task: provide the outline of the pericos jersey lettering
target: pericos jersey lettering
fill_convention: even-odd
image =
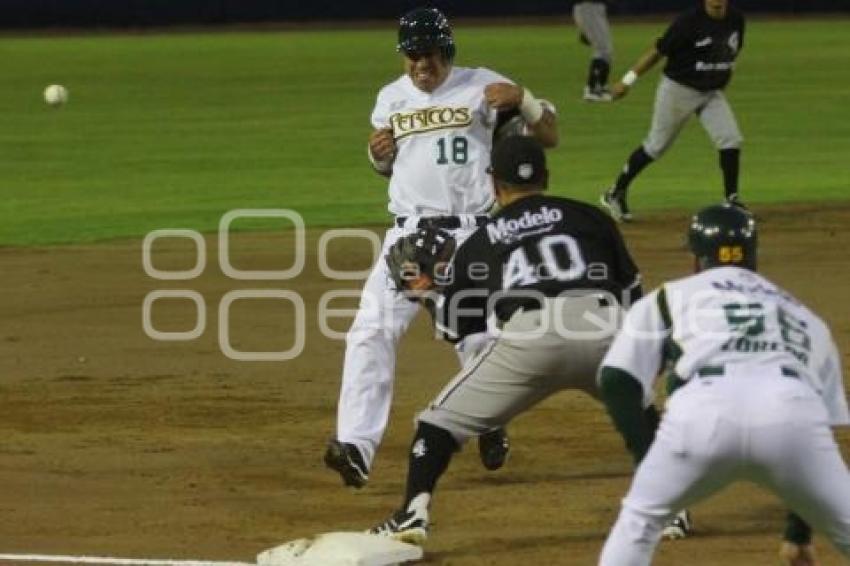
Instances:
[[[411,112],[401,112],[393,114],[388,118],[396,140],[408,135],[449,128],[465,127],[472,123],[472,111],[467,107],[440,107],[436,106],[416,110]]]

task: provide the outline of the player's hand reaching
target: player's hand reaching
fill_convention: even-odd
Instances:
[[[814,548],[811,544],[801,545],[795,544],[784,540],[781,546],[779,553],[780,566],[819,566],[819,562],[817,559]]]
[[[393,133],[391,128],[375,129],[370,135],[368,142],[369,150],[375,161],[382,162],[389,162],[395,157],[396,148]]]
[[[492,83],[486,86],[484,92],[486,101],[490,106],[498,111],[502,111],[511,110],[518,107],[522,102],[524,92],[521,86],[509,83],[502,82],[500,83]]]
[[[616,82],[611,89],[611,93],[614,100],[618,100],[624,97],[629,91],[629,87],[620,81]]]

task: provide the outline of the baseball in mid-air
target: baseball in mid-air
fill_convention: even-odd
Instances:
[[[57,84],[52,84],[45,88],[44,93],[44,98],[46,103],[51,106],[60,106],[66,103],[69,97],[69,92],[64,86]]]

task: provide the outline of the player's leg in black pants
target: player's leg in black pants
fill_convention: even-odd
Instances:
[[[610,66],[609,62],[601,58],[593,58],[590,63],[587,84],[588,88],[592,91],[599,91],[606,87],[607,85],[610,72]]]
[[[440,477],[445,473],[454,453],[461,447],[448,430],[432,424],[419,421],[410,450],[408,473],[403,506],[387,520],[371,529],[370,533],[394,538],[401,541],[421,545],[428,536],[429,524],[429,507],[432,494]]]
[[[453,455],[460,447],[452,435],[446,430],[429,423],[419,421],[410,451],[408,472],[405,496],[402,508],[407,508],[408,504],[420,493],[432,493],[439,479],[447,469]]]
[[[740,204],[738,185],[740,162],[740,148],[719,149],[719,161],[723,176],[725,195],[727,201],[734,204]]]
[[[630,221],[632,217],[627,203],[626,194],[629,185],[636,176],[648,165],[653,161],[653,158],[647,153],[642,145],[633,151],[623,168],[614,185],[603,194],[601,198],[602,204],[607,207],[616,220],[621,221]]]
[[[625,196],[628,188],[633,179],[648,165],[653,162],[653,158],[647,154],[642,145],[633,151],[616,181],[612,191],[616,194]]]

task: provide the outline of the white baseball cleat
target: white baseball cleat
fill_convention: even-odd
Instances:
[[[604,87],[592,89],[585,85],[583,93],[583,100],[590,102],[609,102],[613,101],[613,97],[608,88]]]

